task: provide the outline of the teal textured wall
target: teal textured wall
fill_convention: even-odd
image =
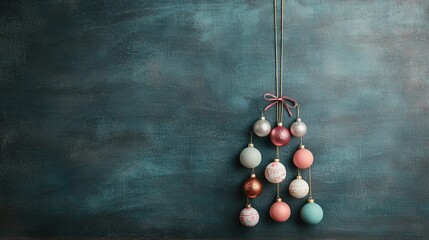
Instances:
[[[282,197],[293,208],[290,220],[282,225],[269,220],[268,209],[275,196],[275,188],[264,179],[265,191],[253,204],[261,214],[261,221],[253,230],[242,227],[237,219],[245,201],[240,187],[249,172],[239,164],[238,155],[247,142],[249,130],[259,115],[259,110],[267,104],[262,97],[265,92],[274,91],[274,67],[271,1],[204,0],[156,1],[24,1],[0,1],[0,86],[1,90],[0,237],[131,237],[158,238],[322,238],[339,239],[362,238],[429,238],[429,206],[429,124],[429,2],[421,0],[336,1],[286,0],[285,31],[285,69],[284,92],[302,104],[302,117],[309,129],[304,141],[315,157],[313,168],[314,196],[325,212],[323,222],[310,228],[299,221],[299,210],[305,201],[292,199],[285,189],[296,173],[290,161],[297,144],[296,138],[281,152],[288,171],[287,181],[282,185]],[[255,143],[264,157],[256,172],[263,180],[263,168],[274,158],[274,149],[266,139],[256,139]],[[273,123],[274,111],[266,115]],[[285,118],[286,126],[292,122],[292,118]]]

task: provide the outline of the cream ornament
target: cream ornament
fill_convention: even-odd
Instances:
[[[259,215],[258,211],[249,204],[247,204],[247,205],[240,213],[240,221],[243,226],[250,227],[254,227],[259,221]]]
[[[299,174],[296,179],[291,182],[289,186],[289,191],[292,197],[300,199],[300,198],[304,198],[307,195],[309,191],[309,187],[308,183],[304,180],[302,178]]]
[[[278,161],[280,161],[277,157],[274,161],[268,164],[265,170],[265,176],[268,181],[272,183],[279,183],[283,181],[285,179],[286,175],[286,170],[285,166],[281,163]]]

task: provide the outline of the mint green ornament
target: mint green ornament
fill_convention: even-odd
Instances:
[[[308,203],[304,205],[304,206],[301,210],[300,214],[303,221],[308,224],[310,225],[314,225],[319,223],[322,220],[323,216],[323,211],[321,207],[316,203],[314,203],[314,199],[310,198],[309,197]]]

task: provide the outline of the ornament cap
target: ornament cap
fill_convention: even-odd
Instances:
[[[311,196],[308,200],[308,203],[314,203],[314,200]]]
[[[255,173],[251,173],[250,178],[256,178],[256,174]]]
[[[251,204],[250,203],[246,203],[245,207],[247,208],[251,208]]]
[[[280,159],[279,158],[275,158],[274,161],[275,162],[280,162]]]
[[[302,179],[302,176],[301,175],[297,175],[296,179],[300,179],[298,180]]]
[[[279,197],[277,197],[276,202],[282,202],[282,199]]]
[[[297,122],[301,122],[301,118],[297,118],[296,120]]]
[[[254,144],[253,143],[249,143],[248,146],[249,147],[254,147]]]
[[[305,149],[305,145],[301,144],[299,145],[299,149]]]
[[[277,125],[278,126],[283,126],[282,122],[278,122]]]
[[[264,120],[267,119],[263,116],[262,115],[260,119],[262,120]]]

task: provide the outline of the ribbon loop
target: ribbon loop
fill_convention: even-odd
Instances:
[[[289,116],[293,116],[292,111],[291,113],[291,108],[296,108],[297,106],[297,101],[287,96],[278,97],[274,95],[271,93],[265,93],[264,95],[264,99],[271,102],[266,106],[264,110],[265,112],[275,105],[279,102],[287,109]],[[293,103],[293,105],[290,105],[287,103],[288,101]]]

